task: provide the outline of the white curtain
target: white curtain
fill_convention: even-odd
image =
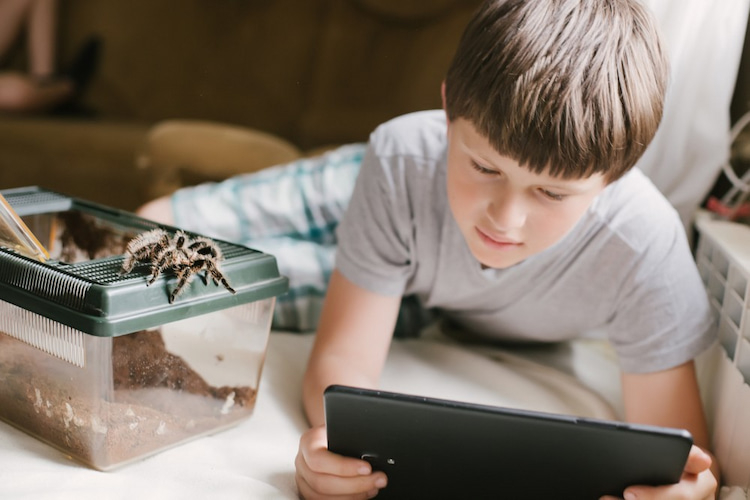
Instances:
[[[643,0],[654,12],[660,23],[663,37],[670,57],[671,79],[666,101],[663,120],[655,138],[638,165],[652,180],[678,210],[687,229],[692,222],[695,212],[716,181],[722,165],[728,160],[730,144],[730,107],[742,51],[750,6],[750,0]]]

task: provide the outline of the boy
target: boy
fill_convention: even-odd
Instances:
[[[467,27],[442,88],[445,112],[420,112],[383,124],[371,136],[348,208],[337,230],[338,250],[304,383],[304,402],[311,429],[303,434],[296,462],[298,491],[303,498],[370,498],[388,483],[383,472],[373,473],[365,461],[335,455],[327,450],[321,394],[330,383],[376,388],[388,351],[402,296],[417,296],[423,307],[439,311],[444,320],[474,339],[560,342],[603,328],[620,359],[625,417],[628,421],[687,428],[696,440],[680,484],[660,487],[632,486],[622,493],[625,498],[714,498],[717,484],[708,447],[708,437],[692,360],[714,341],[711,312],[677,214],[640,171],[631,169],[655,134],[662,112],[667,68],[653,20],[636,0],[487,0]]]
[[[629,421],[688,428],[703,449],[709,444],[692,360],[713,342],[709,306],[676,213],[638,170],[630,170],[654,135],[661,117],[667,70],[652,18],[638,3],[626,0],[550,1],[490,0],[482,7],[466,29],[443,86],[444,113],[418,113],[386,123],[373,133],[348,210],[338,229],[338,253],[304,383],[304,402],[312,428],[302,437],[297,462],[297,484],[304,498],[323,498],[329,495],[373,496],[388,480],[380,473],[372,474],[364,461],[335,456],[326,450],[321,392],[332,383],[375,388],[385,360],[402,295],[415,293],[426,307],[439,309],[446,319],[477,338],[559,342],[603,326],[620,357],[625,416]],[[669,498],[679,491],[687,498],[712,498],[717,484],[709,469],[710,456],[695,447],[680,485],[657,488],[634,486],[623,493],[626,498]]]

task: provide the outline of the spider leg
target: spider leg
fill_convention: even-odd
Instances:
[[[127,248],[124,261],[120,270],[120,274],[125,274],[130,273],[137,263],[141,261],[149,259],[151,256],[151,248],[147,247],[132,250]]]
[[[174,249],[182,251],[184,254],[189,245],[191,240],[185,232],[179,230],[175,233],[175,237],[172,241],[172,245]]]
[[[153,284],[161,273],[165,270],[171,266],[170,259],[172,256],[172,252],[165,252],[162,256],[155,255],[151,263],[151,274],[150,278],[147,282],[147,286]]]
[[[126,274],[130,273],[139,259],[133,254],[126,254],[125,258],[121,267],[119,274]]]
[[[229,291],[233,294],[236,294],[236,290],[232,288],[225,276],[221,272],[216,264],[210,261],[206,261],[206,275],[210,274],[216,284],[221,284]]]
[[[186,285],[190,282],[195,275],[193,270],[190,266],[186,266],[181,269],[177,272],[178,278],[178,282],[176,286],[171,293],[169,299],[169,303],[171,304],[183,290]]]
[[[202,259],[194,260],[190,263],[191,272],[201,277],[202,283],[207,286],[209,282],[207,266],[207,261]],[[200,274],[200,271],[205,270],[204,274]]]
[[[207,238],[198,236],[194,238],[188,246],[188,249],[193,252],[203,255],[209,255],[215,258],[222,259],[221,253],[218,246],[211,240]]]
[[[209,277],[209,272],[207,268],[206,268],[205,272],[201,275],[202,281],[205,286],[208,286],[210,282]],[[199,266],[195,266],[199,268],[198,270],[197,268],[196,272],[201,270],[199,269],[203,267],[205,267],[204,266],[202,262]]]

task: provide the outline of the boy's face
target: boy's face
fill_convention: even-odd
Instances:
[[[607,185],[601,173],[582,179],[566,180],[534,173],[511,159],[497,153],[468,120],[458,119],[448,123],[448,143],[447,192],[452,213],[474,257],[484,266],[492,268],[507,268],[554,245],[576,224],[595,198]]]

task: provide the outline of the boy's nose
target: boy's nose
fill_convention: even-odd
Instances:
[[[522,201],[515,196],[508,194],[504,194],[490,202],[487,211],[488,216],[495,227],[495,229],[503,231],[521,228],[525,224],[526,218],[526,210]]]

